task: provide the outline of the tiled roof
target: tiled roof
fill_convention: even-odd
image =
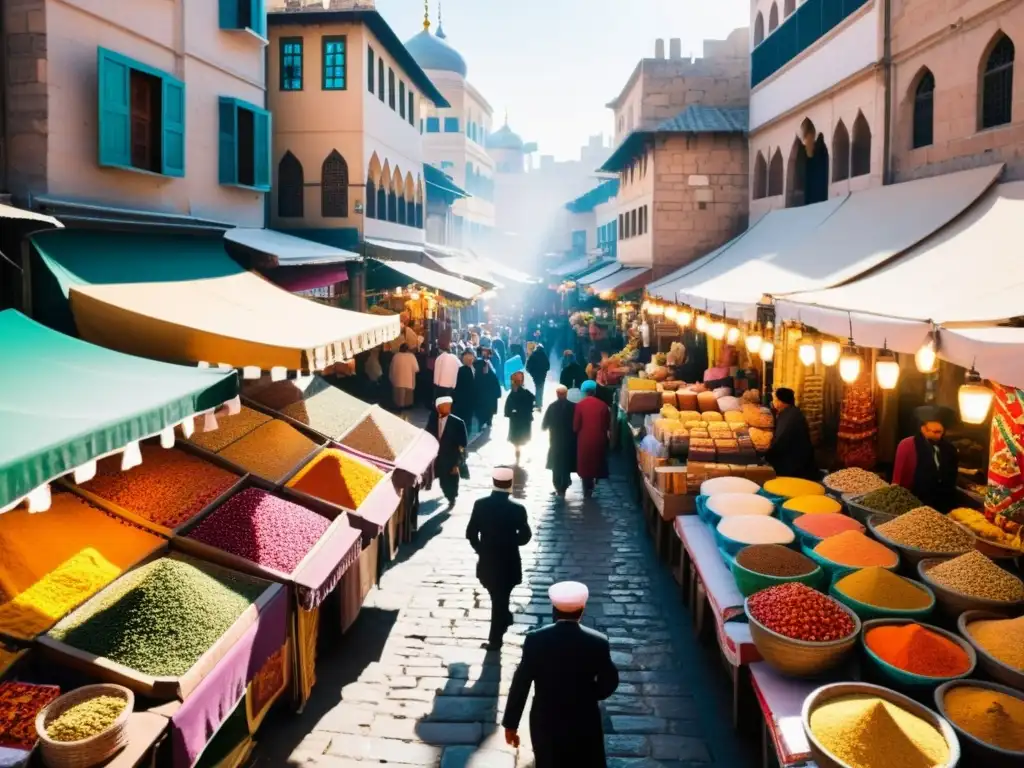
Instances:
[[[749,110],[745,108],[715,107],[711,106],[692,105],[676,116],[659,124],[654,132],[713,133],[747,133],[749,118]]]

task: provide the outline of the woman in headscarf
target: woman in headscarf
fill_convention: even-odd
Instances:
[[[584,398],[575,408],[573,425],[577,438],[577,460],[576,473],[582,478],[585,497],[592,497],[596,480],[608,478],[607,455],[610,439],[611,418],[609,406],[597,396],[598,386],[595,381],[588,380],[581,387]]]
[[[914,410],[920,424],[919,434],[904,439],[899,443],[894,460],[893,483],[909,490],[926,505],[945,513],[956,506],[956,485],[958,469],[958,456],[956,447],[945,438],[945,432],[954,419],[951,409],[934,406],[923,406]]]
[[[531,439],[534,407],[534,395],[523,386],[524,378],[524,373],[520,371],[513,374],[511,378],[512,391],[507,395],[504,412],[509,421],[509,440],[515,447],[516,462],[519,461],[521,449]]]

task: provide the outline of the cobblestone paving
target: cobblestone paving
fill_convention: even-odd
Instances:
[[[484,651],[489,615],[488,596],[475,580],[475,557],[464,536],[473,501],[489,491],[491,467],[512,459],[500,418],[493,432],[474,443],[470,461],[472,480],[465,482],[456,508],[448,513],[437,501],[437,489],[425,496],[419,536],[371,594],[355,627],[333,650],[323,652],[314,697],[303,714],[267,724],[261,732],[255,765],[360,768],[373,764],[469,768],[526,768],[533,765],[525,716],[519,753],[506,747],[499,723],[525,632],[549,620],[548,586],[557,580],[578,579],[589,585],[591,596],[584,622],[608,635],[621,676],[619,689],[603,706],[609,767],[613,768],[673,768],[706,764],[734,768],[756,764],[731,729],[726,698],[728,687],[714,655],[696,644],[672,579],[657,561],[621,471],[599,486],[595,498],[584,501],[578,479],[564,502],[554,499],[544,462],[548,443],[536,424],[533,443],[524,451],[516,494],[529,510],[534,539],[524,550],[524,584],[513,593],[515,620],[500,654]]]

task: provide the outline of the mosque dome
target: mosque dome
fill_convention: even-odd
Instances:
[[[425,70],[453,72],[465,78],[467,74],[467,65],[462,55],[446,42],[446,37],[440,25],[437,34],[432,34],[429,29],[425,29],[405,43],[406,48],[420,67]]]
[[[513,131],[506,122],[500,129],[490,135],[487,139],[487,147],[493,149],[497,149],[521,151],[524,149],[524,143],[521,137]]]

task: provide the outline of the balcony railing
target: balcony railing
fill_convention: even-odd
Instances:
[[[869,0],[807,0],[753,50],[751,65],[751,86],[756,86],[771,76],[810,47],[851,15],[869,2]]]

